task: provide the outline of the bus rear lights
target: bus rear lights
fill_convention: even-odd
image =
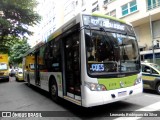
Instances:
[[[142,80],[140,76],[139,78],[136,79],[134,85],[136,85],[140,83],[141,83]]]
[[[85,82],[85,85],[92,91],[106,91],[106,87],[105,86],[101,84],[93,83]]]

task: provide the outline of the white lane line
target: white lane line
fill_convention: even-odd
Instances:
[[[146,94],[143,96],[147,97],[151,97],[154,98],[152,97],[159,98],[159,95],[155,96],[156,95],[152,95],[148,94],[150,95]]]
[[[160,102],[156,102],[156,103],[150,105],[139,109],[137,110],[135,110],[135,112],[139,113],[136,111],[141,111],[139,112],[143,111],[142,112],[145,111],[153,111],[151,112],[155,111],[160,110]],[[136,117],[132,116],[134,117],[119,117],[113,120],[137,120],[143,117]],[[123,112],[122,110],[121,112]],[[138,113],[137,116],[138,115],[139,115]],[[134,110],[133,112],[134,113]],[[147,113],[148,112],[146,112],[146,113]],[[140,114],[141,115],[141,113]]]

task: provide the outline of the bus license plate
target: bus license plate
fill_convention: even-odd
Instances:
[[[118,92],[118,97],[124,96],[128,94],[127,93],[126,91],[121,91],[123,92]]]

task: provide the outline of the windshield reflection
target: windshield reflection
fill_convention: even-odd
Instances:
[[[91,30],[93,31],[87,30],[86,29],[85,34],[86,44],[86,48],[88,64],[88,69],[89,73],[93,73],[120,72],[130,72],[139,71],[140,64],[139,60],[138,47],[135,37],[125,35],[121,34],[113,33],[107,33],[103,31]]]

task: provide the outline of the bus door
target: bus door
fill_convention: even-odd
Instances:
[[[39,51],[35,53],[35,73],[34,71],[35,75],[35,85],[40,86],[40,70],[39,67],[40,69],[39,64],[39,60],[40,62],[39,57],[40,59],[39,55]]]
[[[81,97],[81,91],[80,87],[81,83],[80,76],[81,72],[80,74],[80,59],[79,54],[80,56],[79,47],[80,49],[79,44],[80,46],[79,41],[79,34],[76,33],[76,34],[69,35],[69,36],[65,38],[64,46],[65,46],[64,52],[65,54],[65,78],[66,88],[65,86],[66,90],[66,95],[75,99],[79,100],[81,99],[80,95]]]

